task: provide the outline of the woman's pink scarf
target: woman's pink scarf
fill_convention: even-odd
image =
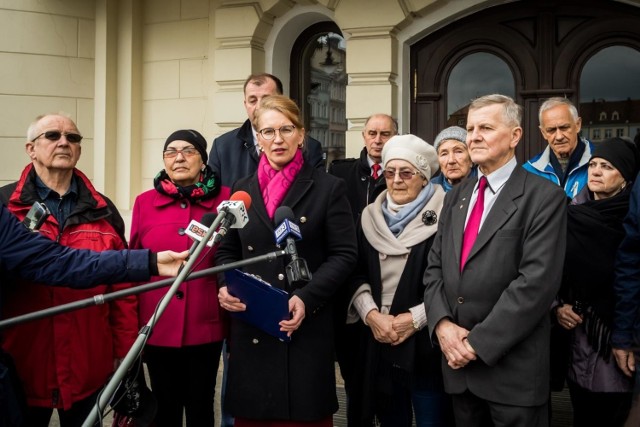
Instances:
[[[275,211],[280,205],[304,163],[301,150],[297,150],[292,160],[281,170],[276,170],[272,168],[265,155],[261,155],[258,167],[258,180],[265,206],[270,219],[273,219]]]

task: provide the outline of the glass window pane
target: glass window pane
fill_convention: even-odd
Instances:
[[[345,157],[345,133],[347,128],[346,113],[346,92],[347,78],[345,62],[346,58],[346,44],[344,38],[338,34],[329,32],[320,35],[310,42],[314,51],[310,59],[310,91],[307,95],[307,101],[311,107],[308,134],[322,142],[326,155],[326,164],[330,164],[332,160]]]
[[[632,48],[624,46],[612,46],[599,51],[588,60],[583,69],[580,78],[580,115],[582,119],[582,134],[587,137],[591,136],[593,142],[599,142],[614,135],[636,139],[636,143],[640,143],[640,52]]]
[[[474,99],[487,94],[498,93],[515,98],[515,80],[509,67],[505,61],[493,54],[485,52],[471,54],[463,58],[452,70],[447,85],[447,107],[448,125],[466,126],[466,106]]]

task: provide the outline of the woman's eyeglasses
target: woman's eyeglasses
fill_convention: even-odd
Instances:
[[[387,179],[394,179],[397,173],[403,181],[410,180],[416,175],[421,173],[419,171],[401,170],[399,171],[391,169],[385,169],[383,172],[384,177]]]
[[[54,142],[60,140],[63,135],[64,135],[69,143],[80,143],[83,138],[83,136],[79,134],[73,133],[65,133],[58,131],[46,131],[35,137],[35,138],[30,141],[34,142],[38,139],[44,136],[48,140]]]
[[[178,154],[182,154],[185,157],[192,157],[198,154],[198,150],[194,148],[190,147],[179,150],[173,149],[168,149],[163,151],[163,158],[173,158],[177,157]]]
[[[282,138],[290,137],[294,133],[295,129],[295,125],[286,125],[279,128],[265,128],[260,130],[259,133],[265,140],[271,140],[275,138],[276,132],[279,132]]]

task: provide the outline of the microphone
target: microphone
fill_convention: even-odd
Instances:
[[[50,212],[45,204],[41,202],[36,201],[31,207],[27,214],[23,220],[22,223],[25,227],[31,231],[38,231],[45,221],[50,214]]]
[[[194,240],[194,244],[192,246],[189,251],[189,257],[193,254],[197,245],[206,235],[210,227],[216,219],[217,215],[213,213],[207,213],[202,216],[201,222],[193,220],[191,221],[185,231],[185,233]],[[206,245],[209,247],[213,247],[213,237],[209,239]]]
[[[231,196],[229,201],[224,201],[216,208],[219,215],[225,214],[217,233],[214,237],[213,244],[217,244],[226,234],[229,228],[243,228],[249,220],[247,212],[251,205],[251,197],[246,191],[237,191]]]
[[[299,286],[311,281],[312,275],[305,260],[298,256],[295,240],[301,240],[301,236],[300,229],[294,221],[295,219],[294,214],[291,208],[286,206],[281,206],[276,209],[274,216],[274,220],[276,224],[281,224],[276,228],[275,233],[276,244],[279,245],[286,240],[286,251],[291,257],[291,261],[286,267],[286,272],[288,281],[291,286]]]

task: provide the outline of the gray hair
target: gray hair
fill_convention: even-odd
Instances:
[[[511,97],[499,94],[490,94],[477,98],[471,102],[468,109],[469,111],[497,104],[503,105],[503,114],[508,124],[515,127],[520,126],[522,118],[522,107],[515,102]]]
[[[567,98],[563,97],[552,97],[543,102],[539,109],[538,120],[539,118],[539,125],[542,126],[542,114],[546,111],[557,106],[566,104],[575,123],[579,118],[578,111],[574,104]]]
[[[50,116],[59,116],[64,117],[70,120],[75,124],[69,114],[62,112],[55,113],[50,113],[38,115],[33,122],[31,122],[27,130],[27,141],[32,142],[38,135],[39,130],[38,126],[39,122],[44,118]],[[77,129],[77,124],[76,127]]]
[[[366,120],[363,127],[366,128],[367,125],[370,120],[375,117],[383,117],[387,118],[391,121],[394,133],[396,136],[398,133],[398,124],[397,120],[393,117],[387,114],[381,113],[377,113],[369,116]]]

